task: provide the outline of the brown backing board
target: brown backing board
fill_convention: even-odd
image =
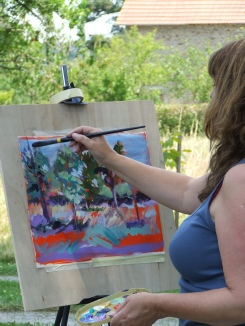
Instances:
[[[96,295],[111,294],[115,292],[130,288],[146,288],[153,292],[157,292],[177,288],[178,275],[169,260],[168,249],[169,242],[175,230],[173,215],[171,210],[160,205],[160,212],[164,237],[165,255],[165,263],[150,263],[103,267],[99,267],[52,272],[48,272],[43,268],[38,270],[36,266],[28,218],[26,191],[17,136],[29,136],[34,135],[36,130],[65,130],[74,128],[80,125],[90,125],[95,127],[116,129],[141,125],[145,125],[152,165],[159,167],[164,166],[157,121],[153,101],[130,101],[128,102],[117,102],[89,103],[85,105],[64,105],[66,104],[4,106],[0,106],[0,157],[2,168],[2,175],[6,201],[14,248],[24,307],[25,311],[55,307],[79,303],[82,299]],[[142,130],[134,130],[138,132]]]

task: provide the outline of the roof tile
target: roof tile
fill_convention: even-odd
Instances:
[[[194,24],[241,24],[245,23],[245,0],[167,0],[125,0],[123,6],[117,19],[117,25],[171,25]]]

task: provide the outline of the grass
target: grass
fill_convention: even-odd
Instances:
[[[3,312],[23,312],[23,306],[19,282],[14,281],[10,281],[0,280],[0,311]],[[71,305],[70,310],[71,313],[75,313],[83,306],[81,305]],[[57,312],[59,308],[52,308],[46,309],[43,311],[48,312],[46,311],[53,312]],[[177,290],[171,290],[165,292],[167,293],[176,293],[180,290],[175,289]],[[38,310],[39,313],[43,310]]]
[[[4,312],[15,311],[23,311],[22,297],[21,296],[19,282],[13,281],[0,281],[0,311]]]
[[[205,137],[189,136],[191,137],[183,137],[182,146],[182,150],[187,149],[192,151],[183,154],[183,162],[181,166],[181,172],[189,176],[196,178],[201,176],[205,174],[207,170],[209,161],[209,148],[210,144],[208,139]],[[187,216],[187,215],[180,213],[179,216],[179,226]]]
[[[15,262],[7,262],[3,261],[1,262],[0,263],[0,276],[17,276],[17,270]]]
[[[5,262],[14,262],[14,255],[13,246],[10,234],[10,230],[7,212],[6,205],[3,188],[2,182],[2,178],[0,178],[0,217],[1,215],[0,222],[0,263],[4,261]]]
[[[3,312],[22,312],[24,311],[23,306],[20,288],[19,282],[15,281],[0,280],[0,311]],[[71,305],[70,310],[71,313],[76,313],[78,309],[79,309],[83,306],[81,305]],[[46,313],[47,311],[52,312],[57,312],[59,308],[56,307],[47,309],[44,310]],[[39,313],[43,310],[38,310]]]
[[[210,145],[209,140],[203,137],[195,137],[192,136],[188,137],[184,137],[183,140],[182,145],[182,149],[190,149],[191,151],[192,152],[184,153],[185,158],[184,159],[184,164],[182,164],[181,169],[181,173],[194,177],[199,177],[206,173],[208,167],[209,159],[209,147]]]

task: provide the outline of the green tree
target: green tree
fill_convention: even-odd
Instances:
[[[2,90],[7,91],[15,89],[12,99],[12,103],[16,104],[23,103],[47,103],[51,95],[57,91],[58,85],[62,85],[58,76],[60,76],[60,72],[57,67],[67,61],[72,49],[72,45],[69,39],[65,36],[61,36],[60,31],[55,29],[53,13],[57,13],[62,18],[68,7],[63,0],[42,0],[38,1],[32,0],[25,1],[13,0],[0,0],[0,75],[1,79],[0,86]],[[32,24],[29,19],[33,19],[38,24]]]
[[[68,20],[71,28],[77,27],[79,37],[84,40],[84,29],[85,23],[89,22],[94,21],[102,16],[106,14],[116,13],[120,11],[124,0],[68,0],[67,3],[67,10],[65,16]],[[121,31],[121,29],[114,26],[112,32],[116,33]]]
[[[28,61],[33,59],[31,51],[33,42],[36,42],[42,39],[45,46],[45,55],[48,60],[49,54],[50,44],[52,44],[54,39],[54,28],[53,13],[55,12],[62,16],[62,13],[65,8],[63,4],[64,0],[42,0],[38,1],[32,0],[25,1],[11,0],[0,0],[0,57],[1,69],[10,70],[20,70],[24,62]],[[34,19],[39,23],[39,27],[34,27],[28,20],[28,16]]]
[[[168,88],[171,87],[171,91],[172,97],[179,98],[184,102],[188,103],[192,102],[199,103],[209,102],[209,95],[212,83],[212,81],[208,73],[207,65],[210,55],[212,51],[208,45],[204,51],[193,47],[189,47],[187,43],[186,50],[182,51],[173,48],[168,57],[168,69],[170,72],[170,76]]]
[[[108,101],[123,100],[150,99],[159,100],[160,90],[156,86],[165,84],[169,78],[168,72],[164,67],[165,61],[163,61],[161,52],[163,48],[159,43],[154,40],[155,32],[145,34],[141,35],[135,27],[123,36],[116,36],[111,39],[109,44],[102,47],[100,43],[95,50],[94,56],[92,62],[90,56],[85,59],[78,59],[73,62],[71,66],[71,75],[76,84],[80,83],[83,89],[87,101]]]

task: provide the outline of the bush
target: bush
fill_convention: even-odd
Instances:
[[[0,105],[8,105],[12,103],[12,99],[14,94],[14,91],[12,90],[8,91],[0,91]]]
[[[165,105],[156,106],[156,111],[159,128],[161,136],[163,136],[179,132],[183,135],[203,135],[203,122],[205,111],[207,104],[190,104],[192,105],[184,104],[163,104]]]

